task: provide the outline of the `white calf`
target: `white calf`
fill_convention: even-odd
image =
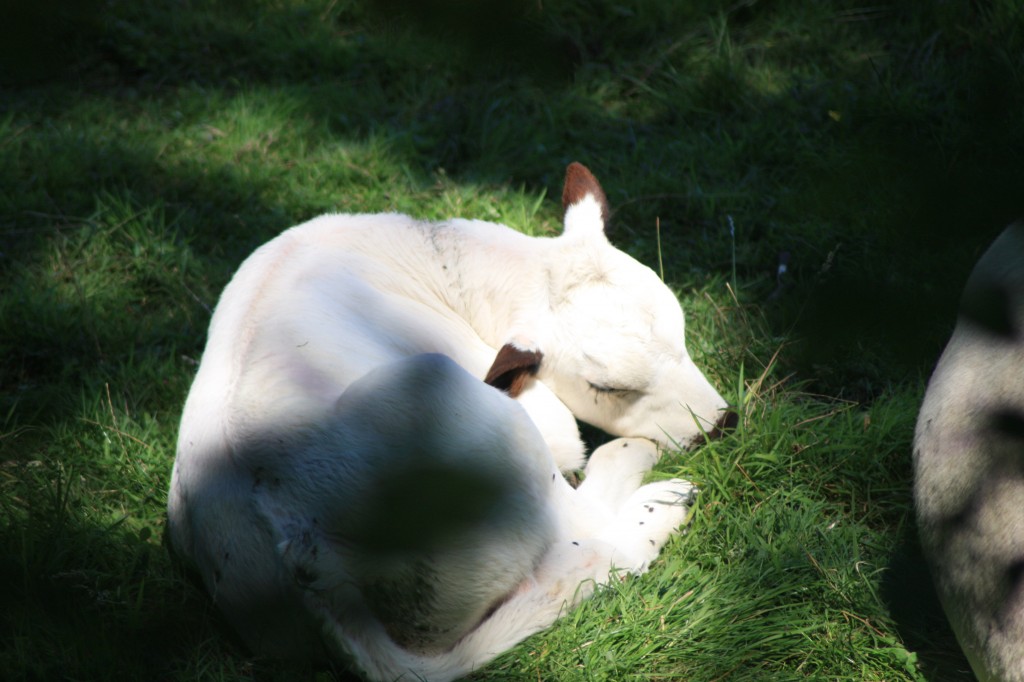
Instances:
[[[448,680],[462,676],[556,619],[562,611],[620,570],[641,573],[685,516],[694,488],[680,479],[640,486],[658,456],[653,442],[690,444],[720,424],[725,403],[692,362],[684,347],[683,315],[677,300],[653,272],[610,245],[603,232],[607,209],[603,191],[588,170],[576,163],[569,167],[563,198],[566,230],[557,238],[531,238],[498,224],[461,220],[427,224],[401,215],[326,215],[287,231],[248,257],[225,290],[211,322],[207,348],[184,410],[168,505],[170,538],[174,549],[196,567],[221,610],[256,652],[289,657],[340,657],[374,680]],[[572,489],[558,473],[583,465],[583,451],[573,415],[615,434],[646,438],[614,441],[592,454],[580,489]]]

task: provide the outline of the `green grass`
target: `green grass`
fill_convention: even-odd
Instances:
[[[1012,0],[878,4],[640,0],[623,2],[259,0],[61,3],[18,0],[0,36],[0,577],[0,670],[4,679],[306,679],[311,673],[252,659],[224,628],[206,598],[173,566],[162,544],[164,504],[179,416],[218,293],[246,254],[285,227],[324,211],[402,211],[426,218],[460,215],[502,221],[532,235],[558,232],[560,179],[568,161],[582,160],[600,177],[615,211],[613,239],[664,275],[688,309],[688,347],[744,415],[738,432],[694,452],[667,455],[655,475],[690,477],[703,491],[693,523],[646,576],[618,583],[473,677],[500,680],[947,680],[964,679],[964,662],[930,599],[914,541],[910,488],[910,439],[924,381],[952,325],[959,290],[973,260],[1004,224],[1019,216],[1024,178],[1024,14]],[[781,286],[774,273],[782,251],[792,256]]]

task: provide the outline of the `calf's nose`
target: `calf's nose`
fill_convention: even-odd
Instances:
[[[723,410],[714,427],[706,434],[708,439],[715,439],[720,438],[726,433],[735,429],[738,424],[739,418],[738,412],[733,407],[728,407]]]

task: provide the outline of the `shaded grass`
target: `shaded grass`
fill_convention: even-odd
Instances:
[[[470,9],[449,3],[293,1],[104,3],[104,11],[80,12],[17,1],[29,39],[0,42],[0,445],[0,575],[9,587],[0,600],[0,665],[8,679],[242,679],[304,676],[303,672],[255,661],[223,629],[205,597],[178,574],[161,545],[164,503],[178,419],[218,293],[243,257],[282,228],[324,211],[404,211],[427,219],[455,215],[498,220],[530,234],[556,234],[561,175],[567,161],[580,159],[597,172],[615,209],[613,239],[643,262],[660,265],[688,310],[689,349],[745,415],[738,433],[691,453],[668,455],[656,475],[691,477],[704,490],[691,528],[645,577],[616,585],[474,677],[482,679],[962,679],[963,661],[928,605],[910,517],[910,437],[923,382],[950,328],[961,282],[991,235],[1020,213],[1024,148],[1021,14],[1017,3],[1002,1],[865,7],[841,2],[480,2]],[[791,257],[785,277],[775,275],[783,251]]]

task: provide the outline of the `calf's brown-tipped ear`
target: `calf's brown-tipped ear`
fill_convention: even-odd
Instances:
[[[599,204],[601,211],[601,218],[606,226],[610,216],[610,206],[603,190],[596,178],[587,167],[577,162],[573,162],[567,167],[562,196],[563,213],[567,212],[570,208],[584,200],[588,195],[592,195],[595,201]]]
[[[505,344],[498,352],[492,365],[485,378],[484,382],[505,392],[511,397],[516,397],[522,392],[529,378],[536,374],[543,356],[542,352],[522,350],[511,344]]]

